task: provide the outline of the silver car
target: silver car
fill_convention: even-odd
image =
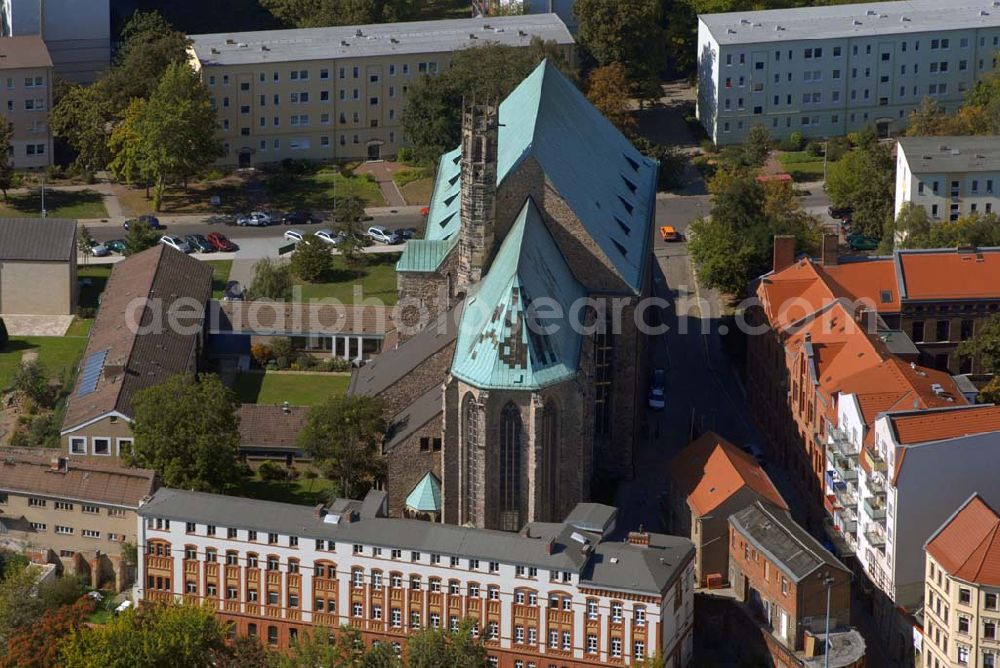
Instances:
[[[181,238],[165,235],[160,238],[159,242],[184,253],[191,253],[192,250],[189,244]]]

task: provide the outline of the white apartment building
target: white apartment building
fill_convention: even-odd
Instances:
[[[12,126],[11,155],[13,166],[17,169],[40,168],[48,166],[52,159],[52,141],[49,125],[49,113],[52,103],[52,61],[45,44],[38,36],[0,37],[0,115]]]
[[[476,621],[474,632],[484,639],[492,665],[502,668],[539,668],[554,665],[631,665],[655,654],[663,657],[668,668],[687,666],[693,646],[694,544],[682,537],[632,532],[625,541],[609,539],[617,518],[615,507],[580,503],[562,523],[531,523],[518,534],[386,517],[386,493],[372,490],[363,501],[336,500],[329,508],[317,508],[160,488],[139,510],[139,599],[208,603],[241,634],[260,638],[273,647],[285,647],[310,625],[359,628],[366,643],[386,641],[400,648],[409,633],[426,627],[455,629],[468,617]]]
[[[377,159],[394,155],[405,143],[401,124],[408,88],[421,76],[436,74],[448,68],[455,51],[492,43],[528,47],[535,38],[560,44],[568,61],[574,58],[574,39],[556,14],[527,15],[307,29],[191,35],[190,62],[209,89],[218,115],[218,136],[225,152],[219,163],[243,167],[280,161],[287,158],[316,160]]]
[[[912,610],[921,603],[924,586],[924,543],[962,502],[978,490],[991,505],[1000,501],[1000,408],[992,405],[974,405],[955,408],[886,413],[875,421],[873,445],[861,451],[858,491],[859,501],[857,536],[857,557],[873,584],[896,605]]]
[[[63,77],[77,83],[90,83],[109,67],[111,52],[111,25],[110,0],[0,0],[0,36],[39,36],[45,41],[57,73]]]
[[[923,207],[932,220],[956,220],[962,215],[978,212],[983,213],[1000,212],[1000,136],[935,136],[931,137],[904,137],[899,139],[897,152],[895,213],[897,217],[904,203],[909,202]]]
[[[943,108],[953,111],[979,77],[995,68],[1000,41],[1000,8],[995,0],[907,0],[903,1],[699,15],[697,116],[714,142],[721,145],[741,142],[751,126],[762,123],[775,138],[783,138],[798,130],[805,137],[838,136],[873,124],[881,136],[887,136],[906,126],[907,115],[927,96],[937,101]]]

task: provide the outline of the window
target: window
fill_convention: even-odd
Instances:
[[[92,439],[93,449],[93,454],[96,455],[111,456],[111,442],[109,438],[100,438],[96,437]]]
[[[924,321],[915,321],[912,325],[912,330],[911,339],[915,342],[924,342]]]
[[[613,637],[611,640],[611,656],[614,658],[620,658],[622,655],[622,641],[620,637]]]
[[[84,437],[70,437],[70,450],[71,454],[87,454],[87,439]]]
[[[587,613],[588,619],[594,620],[598,619],[599,615],[598,601],[590,598],[587,602]]]
[[[634,658],[637,659],[643,659],[645,656],[645,642],[641,641],[635,641],[633,650]]]
[[[957,660],[960,665],[967,665],[969,658],[969,648],[962,646],[958,646],[957,651]]]
[[[789,582],[785,577],[781,577],[781,591],[783,595],[787,596],[789,592]]]
[[[946,320],[938,320],[936,323],[936,340],[941,342],[950,340],[950,321]]]
[[[83,529],[82,532],[82,536],[86,538],[99,539],[100,537],[100,532],[95,530]]]
[[[968,635],[970,626],[970,620],[968,617],[960,615],[958,618],[958,630],[960,633]]]
[[[959,595],[958,599],[960,604],[965,605],[971,605],[971,590],[963,587],[959,589]]]
[[[82,512],[88,514],[99,514],[100,510],[99,506],[83,504],[81,507]]]
[[[623,607],[622,603],[618,602],[613,602],[611,606],[611,618],[613,623],[621,623],[623,616]]]
[[[637,606],[634,610],[634,618],[636,626],[645,626],[646,622],[646,612],[644,607]]]
[[[55,533],[65,535],[72,535],[74,531],[73,528],[59,525],[55,525]]]
[[[597,636],[593,634],[587,634],[587,654],[596,654],[598,650]]]
[[[325,68],[321,68],[319,74],[319,78],[322,80],[326,80],[330,78],[329,75],[329,70]]]
[[[572,638],[571,633],[567,631],[562,631],[562,649],[565,651],[572,651]]]
[[[57,501],[53,503],[56,510],[73,510],[74,507],[72,503],[65,502]]]
[[[991,610],[996,610],[998,606],[998,595],[995,593],[986,593],[984,597],[984,608]]]

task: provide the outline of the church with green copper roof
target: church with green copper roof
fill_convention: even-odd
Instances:
[[[391,512],[459,524],[515,531],[532,521],[555,521],[593,495],[592,479],[630,474],[634,441],[642,424],[647,342],[636,324],[639,301],[650,293],[651,245],[658,163],[642,155],[550,61],[544,61],[501,102],[466,100],[462,108],[462,145],[440,157],[424,239],[409,241],[396,267],[399,298],[418,324],[400,329],[400,343],[354,373],[350,392],[381,396],[389,414],[386,444],[387,486]]]

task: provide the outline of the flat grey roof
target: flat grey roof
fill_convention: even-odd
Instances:
[[[797,583],[824,565],[848,572],[848,568],[794,521],[788,513],[769,504],[758,501],[730,516],[729,520],[735,529],[760,551],[766,555]]]
[[[534,36],[564,45],[574,44],[574,40],[566,26],[555,13],[516,16],[476,18],[316,28],[191,35],[192,48],[203,66],[285,62],[430,53],[444,53],[489,43],[498,43],[516,46],[528,46]]]
[[[952,136],[904,137],[899,139],[899,146],[903,150],[911,173],[1000,172],[1000,136],[992,136]],[[996,12],[1000,16],[1000,7]]]
[[[1000,26],[1000,8],[994,6],[992,0],[902,0],[894,2],[863,3],[803,8],[737,12],[699,15],[699,20],[705,24],[720,45],[726,45],[843,38],[859,38],[893,34],[923,33]]]
[[[600,542],[600,535],[579,530],[565,523],[532,523],[519,533],[480,529],[408,519],[366,516],[365,508],[373,506],[383,498],[382,491],[364,502],[339,500],[330,507],[330,513],[361,510],[352,523],[342,520],[336,524],[326,521],[312,507],[165,488],[160,488],[137,512],[142,517],[160,517],[173,520],[293,535],[308,539],[322,539],[525,565],[577,573],[584,584],[618,590],[659,594],[673,580],[678,569],[684,566],[694,552],[693,544],[685,538],[651,533],[649,548],[622,542]],[[586,543],[592,550],[588,556],[583,548]]]

